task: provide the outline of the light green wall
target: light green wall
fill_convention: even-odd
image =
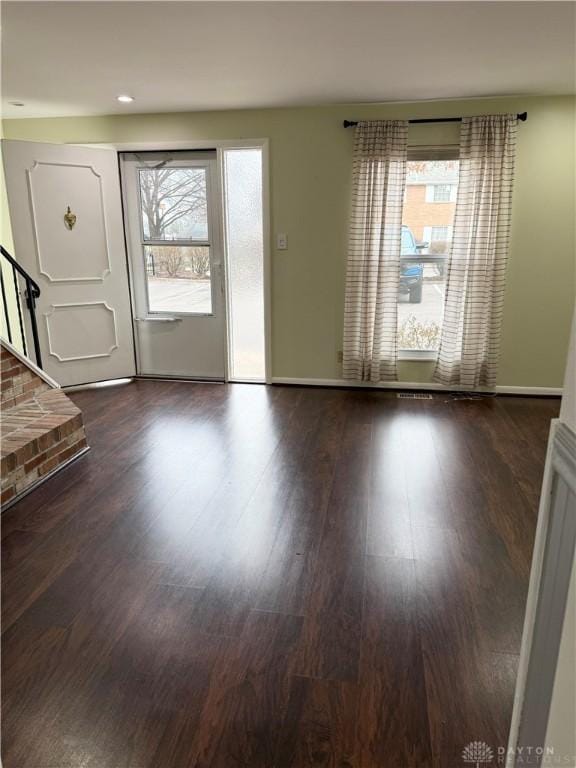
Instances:
[[[2,258],[0,267],[4,272],[5,291],[8,316],[11,328],[15,331],[12,338],[12,343],[20,352],[24,351],[21,338],[18,331],[19,321],[17,297],[11,269]],[[9,253],[14,252],[5,184],[1,150],[0,146],[0,242]],[[0,297],[0,335],[8,341],[8,335],[2,297]]]
[[[574,234],[575,174],[575,101],[569,97],[516,98],[378,105],[350,105],[309,108],[18,120],[3,121],[6,138],[45,141],[89,143],[215,139],[270,138],[271,231],[289,233],[289,251],[272,251],[273,375],[278,377],[341,378],[337,355],[342,346],[343,303],[353,132],[342,128],[343,118],[404,118],[528,111],[528,121],[520,125],[511,251],[506,296],[499,385],[561,387],[575,290]],[[412,125],[409,141],[421,144],[458,143],[459,124]],[[403,381],[429,380],[431,364],[410,362],[401,364],[400,376]]]
[[[13,245],[9,214],[8,209],[8,204],[5,184],[4,179],[4,173],[2,160],[1,145],[0,148],[0,242],[9,252],[13,253]]]

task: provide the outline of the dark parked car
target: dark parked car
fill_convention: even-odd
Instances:
[[[420,303],[422,299],[423,271],[423,264],[404,262],[401,267],[399,291],[401,294],[408,293],[410,303]],[[401,256],[410,256],[419,255],[420,251],[427,244],[417,244],[413,234],[408,226],[402,225],[401,252]]]

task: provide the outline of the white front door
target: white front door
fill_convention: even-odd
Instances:
[[[16,259],[39,285],[41,290],[36,308],[43,369],[63,386],[133,376],[135,372],[133,334],[122,217],[117,154],[111,150],[19,141],[3,141],[3,157]]]
[[[190,152],[125,154],[121,156],[122,182],[124,194],[125,217],[131,272],[138,374],[224,380],[226,373],[226,336],[221,211],[216,151],[208,152]]]

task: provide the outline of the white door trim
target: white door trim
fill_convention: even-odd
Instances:
[[[220,170],[222,166],[222,149],[259,148],[262,152],[262,188],[263,210],[264,280],[265,368],[265,383],[272,384],[272,327],[271,304],[271,263],[270,200],[269,139],[264,138],[245,139],[233,139],[170,141],[124,142],[114,143],[87,143],[79,146],[106,148],[115,150],[117,154],[142,151],[166,151],[215,149],[217,153],[217,163]],[[229,330],[227,322],[226,333],[226,363],[225,380],[229,382],[228,353],[230,346]],[[218,222],[222,229],[221,236],[224,237],[223,222]],[[225,279],[226,291],[229,289]]]
[[[576,434],[564,423],[554,418],[551,425],[533,555],[513,709],[506,759],[506,768],[519,768],[523,764],[522,755],[528,755],[531,748],[535,766],[546,764],[538,750],[544,747],[567,600],[576,539]]]

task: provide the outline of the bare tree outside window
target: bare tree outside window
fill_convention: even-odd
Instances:
[[[152,169],[140,169],[139,174],[144,240],[161,240],[194,239],[204,240],[208,238],[207,224],[206,173],[204,168],[172,168]]]
[[[142,238],[149,312],[199,314],[210,314],[212,310],[211,253],[208,222],[207,179],[207,168],[202,165],[177,167],[158,165],[138,168]]]

